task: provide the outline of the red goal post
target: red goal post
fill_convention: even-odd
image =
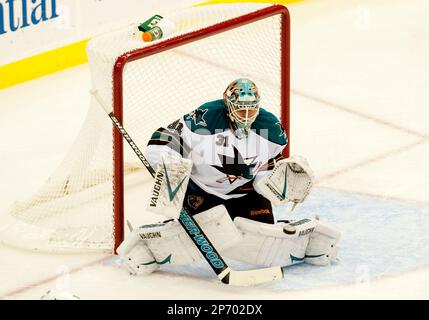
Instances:
[[[127,124],[123,122],[123,111],[124,107],[123,90],[123,74],[125,66],[130,62],[140,59],[193,42],[267,18],[277,15],[281,15],[281,45],[282,49],[281,58],[281,74],[280,78],[281,82],[281,110],[280,115],[282,124],[289,138],[289,142],[283,153],[284,156],[288,157],[290,148],[290,124],[289,120],[290,110],[290,16],[286,7],[279,5],[273,5],[268,7],[194,31],[142,48],[128,52],[118,57],[114,66],[113,75],[113,92],[114,114],[126,129]],[[113,129],[114,143],[114,219],[115,251],[124,238],[124,179],[123,138],[114,127]]]

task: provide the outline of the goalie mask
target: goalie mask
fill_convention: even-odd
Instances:
[[[252,124],[255,120],[259,113],[259,106],[260,98],[258,89],[254,83],[250,80],[245,78],[241,78],[230,83],[224,93],[223,97],[226,107],[228,116],[235,130],[235,134],[239,139],[247,137]]]

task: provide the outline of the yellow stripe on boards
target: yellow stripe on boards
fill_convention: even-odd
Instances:
[[[53,73],[61,70],[79,65],[87,62],[87,58],[85,49],[88,39],[82,41],[56,49],[26,58],[22,60],[10,63],[0,67],[0,89],[6,88]]]
[[[248,2],[255,3],[280,4],[285,5],[299,2],[303,2],[305,0],[279,0],[277,1],[267,0],[220,0],[211,0],[195,5],[197,6],[201,6],[217,4],[236,3],[250,3]]]

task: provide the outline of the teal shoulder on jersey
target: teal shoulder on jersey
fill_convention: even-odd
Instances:
[[[193,132],[203,135],[209,135],[224,131],[229,128],[228,120],[225,112],[223,100],[221,99],[205,103],[195,110],[185,115],[183,118],[188,128]]]
[[[205,103],[195,110],[183,116],[183,119],[187,126],[192,132],[203,135],[212,135],[229,129],[229,124],[225,109],[223,99],[217,100]],[[287,144],[287,136],[278,118],[273,114],[260,107],[260,112],[254,123],[252,124],[251,129],[255,131],[258,134],[272,142],[281,145]]]
[[[250,128],[253,130],[259,135],[268,140],[274,143],[281,145],[286,145],[288,141],[287,135],[279,119],[273,114],[269,112],[261,107],[260,111],[258,116]]]

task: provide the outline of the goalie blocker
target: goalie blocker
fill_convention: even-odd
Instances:
[[[319,265],[326,265],[337,258],[337,243],[340,237],[340,233],[328,224],[312,219],[305,219],[293,222],[280,222],[276,224],[269,224],[255,221],[241,217],[236,217],[233,222],[224,205],[220,205],[195,215],[195,219],[205,231],[207,235],[220,252],[228,258],[262,266],[286,266],[304,262]],[[178,221],[171,220],[167,222],[143,226],[133,231],[120,246],[117,251],[131,274],[138,275],[148,274],[158,269],[161,264],[187,264],[204,259],[201,253],[193,244],[189,237],[181,227]]]
[[[147,208],[150,211],[171,218],[178,219],[179,217],[192,169],[192,161],[172,154],[173,153],[163,153],[158,163],[153,186],[151,190],[151,194]]]

